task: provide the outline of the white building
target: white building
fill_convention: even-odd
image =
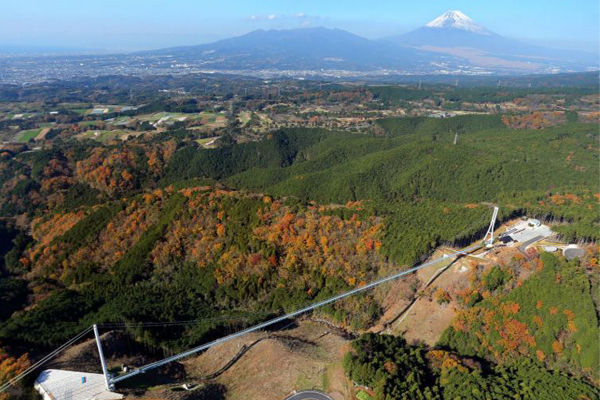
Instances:
[[[549,227],[543,224],[539,220],[530,218],[518,222],[501,235],[500,241],[509,245],[515,245],[520,247],[520,249],[524,251],[528,247],[541,240],[553,235],[554,233]]]
[[[34,385],[35,389],[40,393],[44,400],[118,400],[123,398],[123,395],[107,390],[104,376],[100,374],[81,372],[49,369],[42,372],[38,377]]]

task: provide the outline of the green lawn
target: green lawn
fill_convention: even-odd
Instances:
[[[158,113],[150,114],[146,114],[138,116],[137,118],[141,121],[155,122],[168,115],[174,115],[173,113],[161,112],[156,112]]]
[[[252,115],[252,113],[248,111],[244,111],[239,114],[239,119],[242,124],[243,125],[247,124],[250,120]]]
[[[216,137],[211,137],[209,138],[205,138],[197,139],[196,142],[201,145],[205,145],[205,144],[210,142],[214,140],[215,138]]]
[[[22,113],[18,113],[12,114],[12,115],[10,119],[26,119],[30,117],[35,115],[35,113],[29,113],[26,112]],[[16,117],[17,115],[21,115],[21,117]]]
[[[203,112],[199,114],[202,118],[203,123],[214,123],[216,120],[217,116],[215,113],[207,112]]]
[[[372,399],[370,395],[364,391],[360,390],[356,395],[357,399],[362,400],[370,400]]]
[[[101,122],[103,121],[83,121],[78,124],[83,127],[88,127],[95,126]]]
[[[91,130],[83,133],[77,136],[81,138],[86,138],[96,140],[100,142],[105,142],[113,139],[118,138],[125,134],[130,133],[129,131],[121,130],[103,130],[95,131]],[[99,134],[95,136],[95,132],[99,132]]]
[[[33,139],[39,134],[42,129],[43,128],[39,128],[37,129],[27,130],[19,132],[17,139],[20,142],[25,143],[32,139]]]

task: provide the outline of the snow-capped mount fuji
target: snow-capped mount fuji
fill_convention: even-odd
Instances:
[[[598,60],[597,55],[576,51],[551,49],[527,44],[513,39],[506,38],[491,31],[476,22],[459,10],[450,10],[421,27],[406,34],[390,37],[383,40],[404,47],[409,47],[427,52],[450,55],[461,58],[465,61],[465,65],[495,72],[520,73],[534,73],[579,71],[598,68]]]
[[[199,70],[223,71],[239,71],[258,74],[276,74],[279,70],[283,74],[334,74],[342,77],[347,71],[355,75],[368,74],[447,74],[451,73],[484,74],[522,74],[579,71],[598,69],[597,55],[547,49],[529,45],[503,37],[487,29],[458,10],[451,10],[419,28],[404,35],[378,40],[367,39],[343,30],[320,27],[279,30],[256,30],[243,35],[205,44],[146,51],[132,54],[137,61],[141,57],[151,57],[153,61],[168,63],[175,65],[188,64]]]
[[[450,10],[425,25],[425,27],[432,28],[440,28],[438,29],[450,28],[463,30],[480,34],[488,35],[492,33],[484,27],[476,23],[470,18],[460,11],[456,10]]]
[[[503,52],[510,49],[506,47],[515,45],[515,41],[507,39],[489,30],[476,22],[462,12],[457,10],[450,10],[421,27],[409,33],[389,38],[387,39],[399,45],[420,48],[427,50],[432,50],[431,47],[440,48],[463,48],[476,49],[488,52]],[[515,53],[512,49],[510,52]]]

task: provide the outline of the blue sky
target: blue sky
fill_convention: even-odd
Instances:
[[[489,29],[502,35],[552,47],[575,48],[598,52],[600,29],[600,1],[596,0],[410,0],[222,0],[3,0],[0,9],[0,45],[69,47],[126,51],[205,43],[259,29],[282,29],[319,26],[341,28],[369,38],[377,38],[406,32],[421,26],[449,9],[458,9]]]

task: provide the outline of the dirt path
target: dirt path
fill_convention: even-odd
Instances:
[[[439,339],[444,330],[450,325],[456,313],[457,304],[454,299],[455,292],[468,286],[468,276],[473,266],[473,262],[487,264],[486,260],[471,256],[466,256],[458,259],[451,259],[442,261],[417,271],[416,275],[419,281],[420,294],[415,300],[408,303],[403,303],[404,309],[392,319],[387,322],[388,326],[384,333],[401,334],[410,342],[422,342],[433,347]],[[452,299],[449,303],[439,304],[433,293],[439,288],[449,293]],[[439,248],[430,258],[434,259],[451,253],[457,250],[446,248]]]
[[[184,361],[190,380],[201,380],[219,370],[219,375],[215,381],[227,387],[227,398],[232,400],[241,399],[248,400],[265,398],[265,393],[269,393],[269,398],[284,398],[294,390],[315,389],[341,393],[345,398],[349,392],[341,364],[344,354],[349,350],[348,341],[339,335],[332,332],[331,328],[317,322],[299,321],[296,327],[274,334],[263,332],[254,333],[211,348],[201,355]],[[231,365],[230,360],[235,358],[236,362]],[[242,351],[242,356],[235,357]],[[243,351],[245,345],[249,350]]]

